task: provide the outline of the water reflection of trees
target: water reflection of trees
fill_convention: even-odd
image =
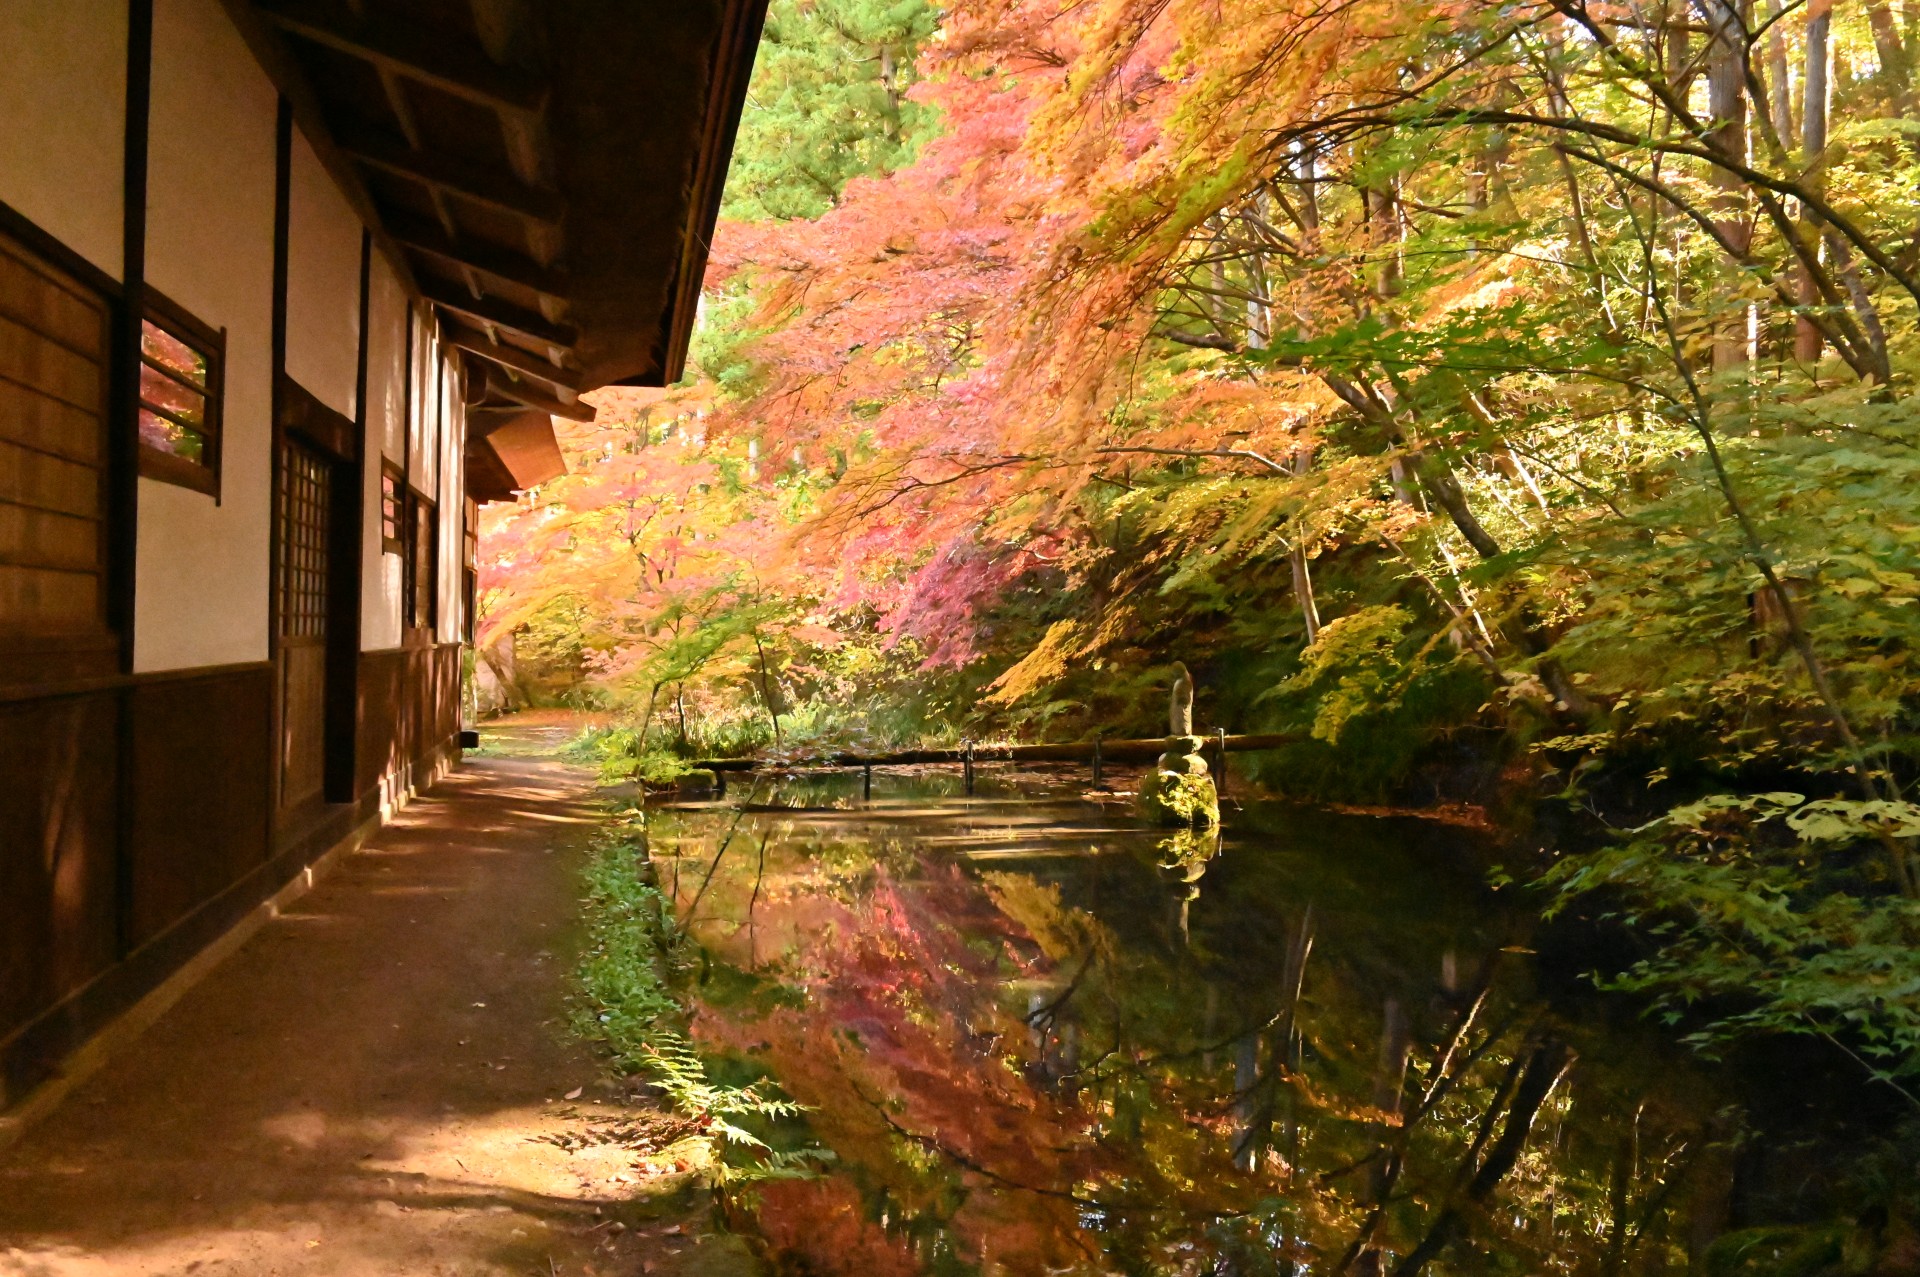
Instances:
[[[1486,942],[1479,953],[1449,949],[1441,936],[1343,934],[1331,949],[1309,900],[1278,901],[1189,934],[1189,911],[1217,848],[1155,846],[1100,909],[1073,902],[1056,874],[964,869],[910,835],[851,838],[796,825],[714,876],[698,935],[718,961],[755,969],[749,982],[789,991],[712,1006],[696,1026],[706,1041],[766,1068],[813,1110],[811,1131],[842,1158],[828,1180],[757,1189],[759,1225],[778,1250],[820,1272],[1105,1272],[1205,1274],[1519,1272],[1658,1274],[1687,1266],[1686,1219],[1702,1211],[1688,1174],[1704,1136],[1631,1062],[1584,1058],[1582,1034],[1529,999],[1521,960]],[[1138,923],[1170,903],[1178,920],[1170,936]],[[717,839],[687,848],[689,863],[712,857]]]

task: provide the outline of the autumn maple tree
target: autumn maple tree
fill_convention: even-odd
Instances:
[[[1297,733],[1299,745],[1248,760],[1254,777],[1301,796],[1386,799],[1549,792],[1637,832],[1554,872],[1573,895],[1601,885],[1664,912],[1669,943],[1631,979],[1677,1005],[1765,985],[1729,1024],[1848,1039],[1877,1068],[1912,1072],[1920,1014],[1867,990],[1911,978],[1920,882],[1912,861],[1920,422],[1912,397],[1920,298],[1920,5],[1891,3],[1298,0],[969,0],[947,5],[779,4],[748,110],[730,213],[716,237],[696,376],[643,408],[615,404],[567,440],[574,471],[489,525],[485,643],[548,624],[580,637],[579,673],[639,726],[715,750],[851,739],[1153,732],[1170,661],[1193,668],[1205,725]]]

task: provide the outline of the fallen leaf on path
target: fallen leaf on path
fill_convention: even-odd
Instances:
[[[577,1087],[566,1093],[563,1098],[570,1101],[580,1098],[584,1091],[584,1087]]]

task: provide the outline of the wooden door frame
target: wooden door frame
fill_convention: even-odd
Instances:
[[[276,650],[272,665],[277,726],[274,743],[276,761],[273,805],[280,825],[300,826],[302,814],[325,802],[325,767],[328,743],[327,701],[330,651],[336,628],[332,612],[335,575],[336,512],[342,467],[332,455],[298,430],[283,430],[276,445],[276,488],[284,490],[274,531],[275,559],[283,568],[272,606]],[[302,563],[291,580],[286,572],[294,548],[307,549],[315,544],[308,538],[315,521],[321,524],[318,546],[323,574],[315,599],[310,586],[311,563]],[[306,620],[306,608],[317,601],[321,633],[289,633],[287,604],[297,602]],[[289,765],[298,757],[304,770],[317,764],[313,785],[289,796]],[[300,699],[306,707],[298,724],[289,714],[296,688],[313,693]],[[319,502],[312,499],[317,485]],[[299,742],[292,736],[300,728]]]
[[[323,800],[328,803],[353,802],[357,764],[359,657],[361,616],[364,453],[360,446],[360,429],[355,421],[327,406],[293,379],[282,375],[276,390],[280,408],[275,456],[277,494],[283,445],[290,443],[303,448],[329,466],[324,706],[323,711]],[[281,621],[278,612],[283,595],[276,582],[274,626],[276,667],[280,662]],[[275,512],[275,564],[285,532],[284,511]],[[284,722],[277,725],[276,740],[283,738]],[[284,713],[284,691],[275,715]]]
[[[276,164],[271,333],[272,397],[269,539],[269,658],[275,673],[271,734],[274,744],[268,846],[276,845],[286,814],[279,804],[285,724],[281,668],[280,559],[283,516],[280,506],[282,444],[291,434],[332,461],[328,543],[327,632],[322,801],[340,804],[356,800],[364,496],[369,336],[371,233],[363,227],[359,279],[359,322],[354,419],[331,410],[287,374],[293,134],[293,104],[284,93],[279,96],[276,123]]]

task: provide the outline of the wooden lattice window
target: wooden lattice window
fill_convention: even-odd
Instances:
[[[381,474],[381,539],[383,552],[401,554],[405,552],[406,512],[406,486],[403,471],[392,462],[383,460]]]
[[[142,326],[139,411],[140,471],[146,477],[183,486],[218,497],[221,447],[221,411],[225,334],[206,325],[163,298],[149,293]]]
[[[430,629],[435,623],[435,601],[437,594],[437,510],[434,502],[416,492],[409,494],[409,515],[407,540],[406,625],[416,629]]]
[[[325,636],[328,576],[327,565],[331,466],[296,443],[283,443],[279,482],[283,533],[280,540],[279,587],[280,634],[284,638],[317,638]]]
[[[0,680],[34,677],[37,666],[87,673],[91,659],[111,651],[106,598],[106,426],[111,317],[108,303],[98,290],[0,233]],[[29,659],[28,653],[43,653],[58,660]]]

